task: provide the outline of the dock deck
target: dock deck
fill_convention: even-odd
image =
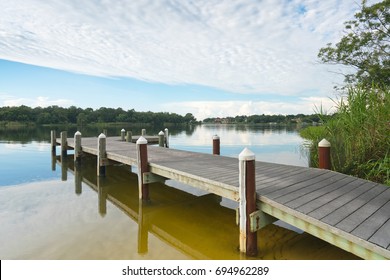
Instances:
[[[284,221],[304,231],[365,259],[390,259],[390,187],[328,170],[293,166],[255,161],[257,208],[267,215]],[[235,158],[184,151],[153,146],[148,146],[148,163],[150,173],[178,181],[232,200],[239,201],[239,160]],[[120,141],[120,137],[107,137],[106,142],[106,155],[108,160],[134,166],[138,166],[136,144]],[[98,156],[97,137],[82,139],[82,152]],[[74,148],[75,144],[73,138],[67,138],[67,147]],[[57,143],[61,143],[61,139],[57,139]]]

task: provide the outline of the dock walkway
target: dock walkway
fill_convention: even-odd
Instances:
[[[293,166],[255,161],[255,174],[257,202],[257,208],[265,214],[261,217],[271,222],[274,218],[282,220],[315,236],[356,255],[365,259],[390,259],[390,187],[328,170],[312,168]],[[149,172],[159,178],[172,179],[235,201],[239,201],[239,160],[235,158],[171,149],[154,146],[147,146]],[[107,137],[106,142],[106,156],[108,160],[138,167],[136,144],[120,141],[120,137]],[[82,152],[98,156],[97,137],[82,138]],[[75,147],[74,138],[67,138],[67,144],[70,149]],[[61,139],[57,139],[56,143],[61,143]]]

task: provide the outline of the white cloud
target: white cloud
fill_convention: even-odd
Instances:
[[[200,101],[188,102],[166,103],[161,106],[168,111],[175,111],[181,114],[185,114],[187,112],[193,112],[194,115],[199,121],[209,117],[227,117],[229,116],[262,114],[269,115],[280,114],[284,115],[291,114],[312,114],[316,113],[316,108],[320,109],[322,106],[323,112],[331,113],[334,109],[334,103],[330,98],[324,97],[305,97],[293,102],[280,101],[276,102],[268,101]]]
[[[341,1],[336,0],[320,1],[304,0],[300,1],[272,0],[255,1],[251,0],[227,1],[216,0],[184,1],[165,0],[157,1],[146,0],[130,1],[78,1],[2,0],[0,4],[0,58],[14,61],[100,76],[120,76],[170,84],[197,84],[242,93],[267,93],[287,95],[295,95],[307,90],[316,89],[317,95],[322,96],[330,91],[336,77],[326,71],[324,66],[316,64],[316,55],[319,48],[339,37],[345,20],[352,18],[357,5],[355,0]]]
[[[45,107],[57,105],[57,106],[68,107],[75,103],[71,100],[67,99],[51,99],[48,97],[39,96],[35,98],[17,98],[17,97],[5,94],[0,94],[0,106],[17,106],[26,105],[32,107]]]

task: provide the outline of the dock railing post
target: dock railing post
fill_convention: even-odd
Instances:
[[[81,140],[82,136],[80,132],[78,131],[77,131],[74,136],[74,144],[75,142],[74,151],[74,161],[78,163],[80,163],[81,159],[81,152],[82,154],[81,147]]]
[[[136,144],[137,150],[138,176],[139,194],[139,198],[143,200],[149,200],[149,185],[144,183],[143,176],[144,173],[149,171],[148,163],[147,146],[147,140],[142,136],[137,140]]]
[[[164,135],[165,135],[163,131],[161,131],[158,133],[159,145],[160,147],[164,147]]]
[[[331,163],[330,152],[331,144],[326,139],[322,139],[319,143],[318,145],[319,151],[318,149],[319,161],[319,168],[323,169],[327,169],[330,170],[331,168]]]
[[[66,131],[62,131],[60,134],[61,140],[61,154],[62,156],[66,156],[67,154],[67,133]]]
[[[98,148],[97,167],[97,175],[100,176],[105,176],[106,174],[106,168],[105,164],[106,158],[106,137],[102,132],[98,137]]]
[[[168,128],[165,128],[164,132],[165,134],[165,147],[168,148],[169,148],[169,132]]]
[[[127,131],[126,134],[126,141],[128,142],[132,142],[132,132],[131,131]]]
[[[250,214],[256,211],[256,198],[255,175],[255,154],[246,148],[239,154],[239,209],[240,245],[240,251],[244,253],[248,256],[254,256],[258,254],[257,247],[257,232],[251,232],[250,227]]]
[[[125,141],[125,133],[126,133],[125,129],[122,129],[121,132],[121,141]]]
[[[214,135],[212,139],[213,139],[213,155],[220,155],[220,137],[218,135]]]
[[[56,132],[55,130],[51,130],[51,146],[52,154],[55,154],[56,152]]]

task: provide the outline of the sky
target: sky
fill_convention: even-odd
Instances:
[[[331,112],[335,95],[333,87],[342,83],[343,76],[334,72],[346,71],[338,66],[321,64],[317,56],[319,49],[329,43],[336,43],[343,35],[343,23],[352,18],[359,9],[359,0],[234,0],[136,0],[132,1],[118,0],[0,0],[0,106],[18,106],[23,104],[31,107],[56,105],[65,107],[74,106],[83,108],[118,107],[128,110],[178,113],[184,115],[191,112],[199,121],[209,117],[220,117],[259,114],[312,114],[320,106]]]

